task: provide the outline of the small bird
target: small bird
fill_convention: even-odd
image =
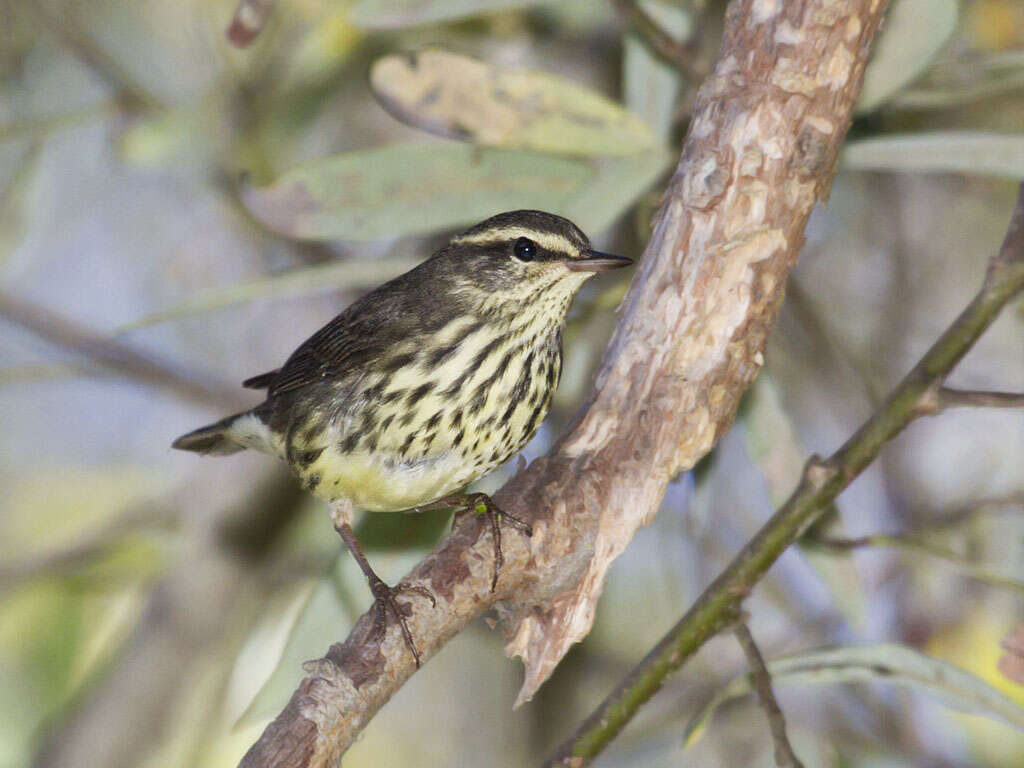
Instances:
[[[433,595],[422,586],[387,586],[371,568],[351,528],[352,511],[414,511],[452,507],[487,515],[494,544],[493,592],[502,563],[499,522],[503,521],[530,535],[529,525],[501,512],[487,495],[455,493],[515,456],[537,431],[548,410],[560,377],[562,333],[571,301],[586,280],[594,274],[632,264],[629,258],[596,252],[581,230],[565,218],[539,211],[522,210],[498,214],[460,234],[419,266],[364,295],[298,347],[281,368],[246,380],[244,387],[268,390],[262,404],[177,438],[172,447],[202,454],[229,454],[249,448],[283,458],[308,491],[328,501],[334,526],[363,570],[375,599],[378,630],[384,632],[388,609],[394,614],[418,667],[421,660],[395,595],[412,591],[436,603]]]

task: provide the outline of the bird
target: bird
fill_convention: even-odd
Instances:
[[[354,511],[414,511],[449,508],[486,515],[495,545],[491,590],[495,590],[502,564],[500,526],[503,522],[531,536],[529,524],[502,512],[486,494],[459,491],[517,455],[542,424],[561,376],[563,332],[571,302],[584,283],[594,274],[631,265],[630,258],[595,251],[586,235],[568,219],[544,211],[518,210],[497,214],[452,237],[448,243],[416,267],[359,298],[299,346],[280,368],[245,380],[243,387],[266,390],[266,399],[257,406],[180,436],[171,447],[200,454],[226,455],[250,448],[284,460],[306,490],[327,501],[334,527],[363,571],[375,600],[375,627],[384,633],[388,610],[394,615],[418,668],[421,659],[396,597],[404,591],[437,602],[425,586],[387,585],[372,569],[351,528]]]

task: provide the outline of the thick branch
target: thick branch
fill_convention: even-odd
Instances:
[[[643,261],[623,304],[621,316],[588,404],[547,456],[517,474],[494,499],[507,513],[533,522],[534,537],[504,536],[505,565],[495,594],[489,593],[492,545],[476,520],[467,520],[405,579],[431,589],[438,599],[436,610],[417,600],[407,621],[426,660],[450,638],[491,606],[497,608],[509,640],[506,650],[525,659],[526,679],[519,701],[529,698],[571,646],[588,633],[607,569],[639,528],[655,516],[669,479],[696,463],[731,425],[742,393],[758,373],[768,333],[774,323],[788,273],[797,259],[810,210],[827,193],[885,0],[774,2],[767,0],[734,0],[727,11],[724,38],[714,72],[700,89],[681,161],[666,191]],[[245,767],[331,766],[415,668],[395,625],[381,639],[372,632],[373,614],[363,615],[346,641],[332,646],[242,761]]]
[[[680,668],[738,610],[741,603],[778,557],[828,510],[837,495],[873,461],[885,444],[926,411],[920,403],[934,396],[949,373],[996,318],[1003,306],[1024,288],[1024,184],[1001,252],[991,261],[984,284],[975,298],[861,428],[829,460],[810,459],[797,490],[743,549],[686,614],[602,704],[591,715],[572,738],[562,745],[549,765],[579,767],[600,752],[662,684],[668,674]]]
[[[781,768],[804,768],[794,752],[787,736],[785,719],[772,690],[772,680],[761,653],[746,623],[741,622],[732,630],[746,657],[751,670],[751,678],[758,700],[768,719],[774,745],[775,764]]]

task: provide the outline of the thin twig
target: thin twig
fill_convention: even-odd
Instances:
[[[601,751],[663,683],[666,677],[690,659],[722,626],[723,618],[734,612],[779,556],[828,510],[833,500],[875,459],[885,444],[927,411],[921,408],[921,401],[933,396],[947,376],[996,318],[1004,306],[1024,288],[1024,188],[1022,184],[1008,233],[999,253],[990,261],[985,280],[978,294],[869,419],[826,461],[814,456],[807,462],[799,487],[708,588],[685,615],[556,752],[547,765],[581,767]]]
[[[741,621],[734,627],[733,632],[745,655],[751,670],[751,679],[759,702],[767,717],[774,745],[774,758],[778,768],[805,768],[794,752],[787,736],[785,719],[772,690],[772,680],[761,653],[746,623]]]
[[[22,327],[48,342],[72,351],[105,368],[121,375],[176,394],[197,403],[222,409],[238,409],[241,404],[240,396],[230,387],[224,384],[202,383],[205,377],[138,350],[128,344],[107,338],[62,316],[26,301],[0,289],[0,317]]]
[[[964,390],[942,387],[938,393],[938,401],[936,413],[940,413],[950,408],[958,407],[1024,408],[1024,393],[1016,393],[992,391],[984,391]]]
[[[914,554],[920,554],[947,562],[955,567],[964,575],[982,583],[1019,592],[1024,592],[1024,582],[989,570],[982,566],[968,561],[953,551],[907,534],[874,534],[856,538],[816,537],[806,542],[811,545],[842,552],[848,552],[859,548],[876,547],[887,547]]]
[[[693,33],[687,42],[679,42],[671,35],[635,0],[615,0],[615,6],[641,36],[653,52],[667,63],[676,67],[689,83],[694,86],[700,83],[711,71],[711,62],[701,53],[699,43],[699,33]]]
[[[55,12],[45,0],[38,0],[24,4],[41,23],[57,36],[64,47],[93,72],[113,88],[122,105],[132,111],[157,109],[162,106],[160,100],[148,90],[90,37],[82,31],[74,21],[67,8],[62,8],[60,12]]]

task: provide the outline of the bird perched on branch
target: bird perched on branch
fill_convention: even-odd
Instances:
[[[267,390],[266,400],[258,406],[177,438],[172,447],[204,454],[230,454],[249,447],[284,459],[308,490],[329,502],[333,524],[364,572],[375,598],[379,631],[384,631],[388,609],[394,614],[418,666],[420,658],[395,596],[404,590],[435,600],[426,588],[409,585],[388,586],[373,572],[351,529],[352,510],[385,511],[455,508],[487,515],[495,547],[492,592],[501,568],[500,521],[531,533],[526,523],[501,513],[487,495],[455,493],[516,455],[535,433],[546,414],[560,377],[562,332],[571,301],[584,282],[595,273],[629,265],[628,258],[595,252],[586,236],[571,221],[545,212],[522,210],[495,215],[457,236],[421,265],[363,296],[302,344],[279,369],[246,380],[242,386]]]

